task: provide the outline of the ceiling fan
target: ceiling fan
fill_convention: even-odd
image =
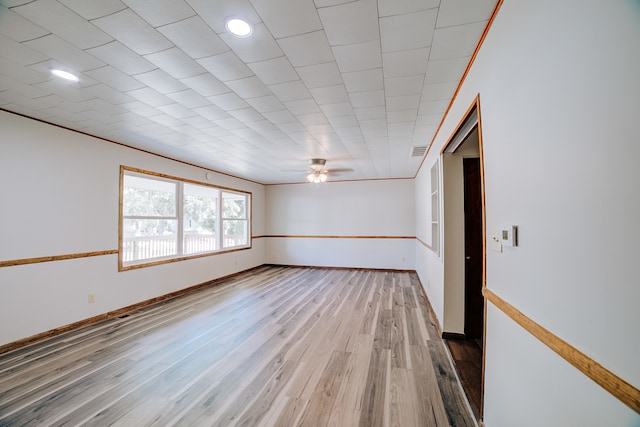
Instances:
[[[307,180],[312,183],[319,183],[324,182],[328,179],[328,174],[333,174],[343,172],[350,172],[354,170],[349,168],[329,169],[325,169],[326,159],[318,158],[313,158],[308,160],[310,170],[307,176]]]

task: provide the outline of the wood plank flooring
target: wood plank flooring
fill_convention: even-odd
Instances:
[[[345,426],[469,426],[476,425],[453,369],[445,345],[439,337],[415,273],[263,266],[208,287],[123,316],[80,329],[0,356],[0,426],[74,425],[95,426]]]

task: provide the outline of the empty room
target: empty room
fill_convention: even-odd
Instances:
[[[640,177],[637,121],[640,114],[640,1],[606,2],[491,0],[0,0],[0,426],[70,425],[175,426],[640,426],[640,286],[636,267],[640,237]]]

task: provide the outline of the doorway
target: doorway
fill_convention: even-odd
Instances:
[[[484,283],[485,247],[482,146],[479,119],[476,100],[447,145],[442,152],[443,176],[443,235],[445,304],[443,332],[462,385],[477,419],[482,419],[484,334],[485,318],[485,304],[482,292]]]

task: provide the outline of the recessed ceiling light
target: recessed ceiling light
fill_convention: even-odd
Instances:
[[[226,29],[233,35],[237,37],[246,37],[250,36],[252,32],[252,28],[250,24],[243,20],[239,18],[230,18],[226,20],[225,25]]]
[[[63,70],[57,69],[53,69],[52,68],[51,73],[56,76],[67,80],[75,82],[79,81],[79,78],[75,75],[69,72]]]

